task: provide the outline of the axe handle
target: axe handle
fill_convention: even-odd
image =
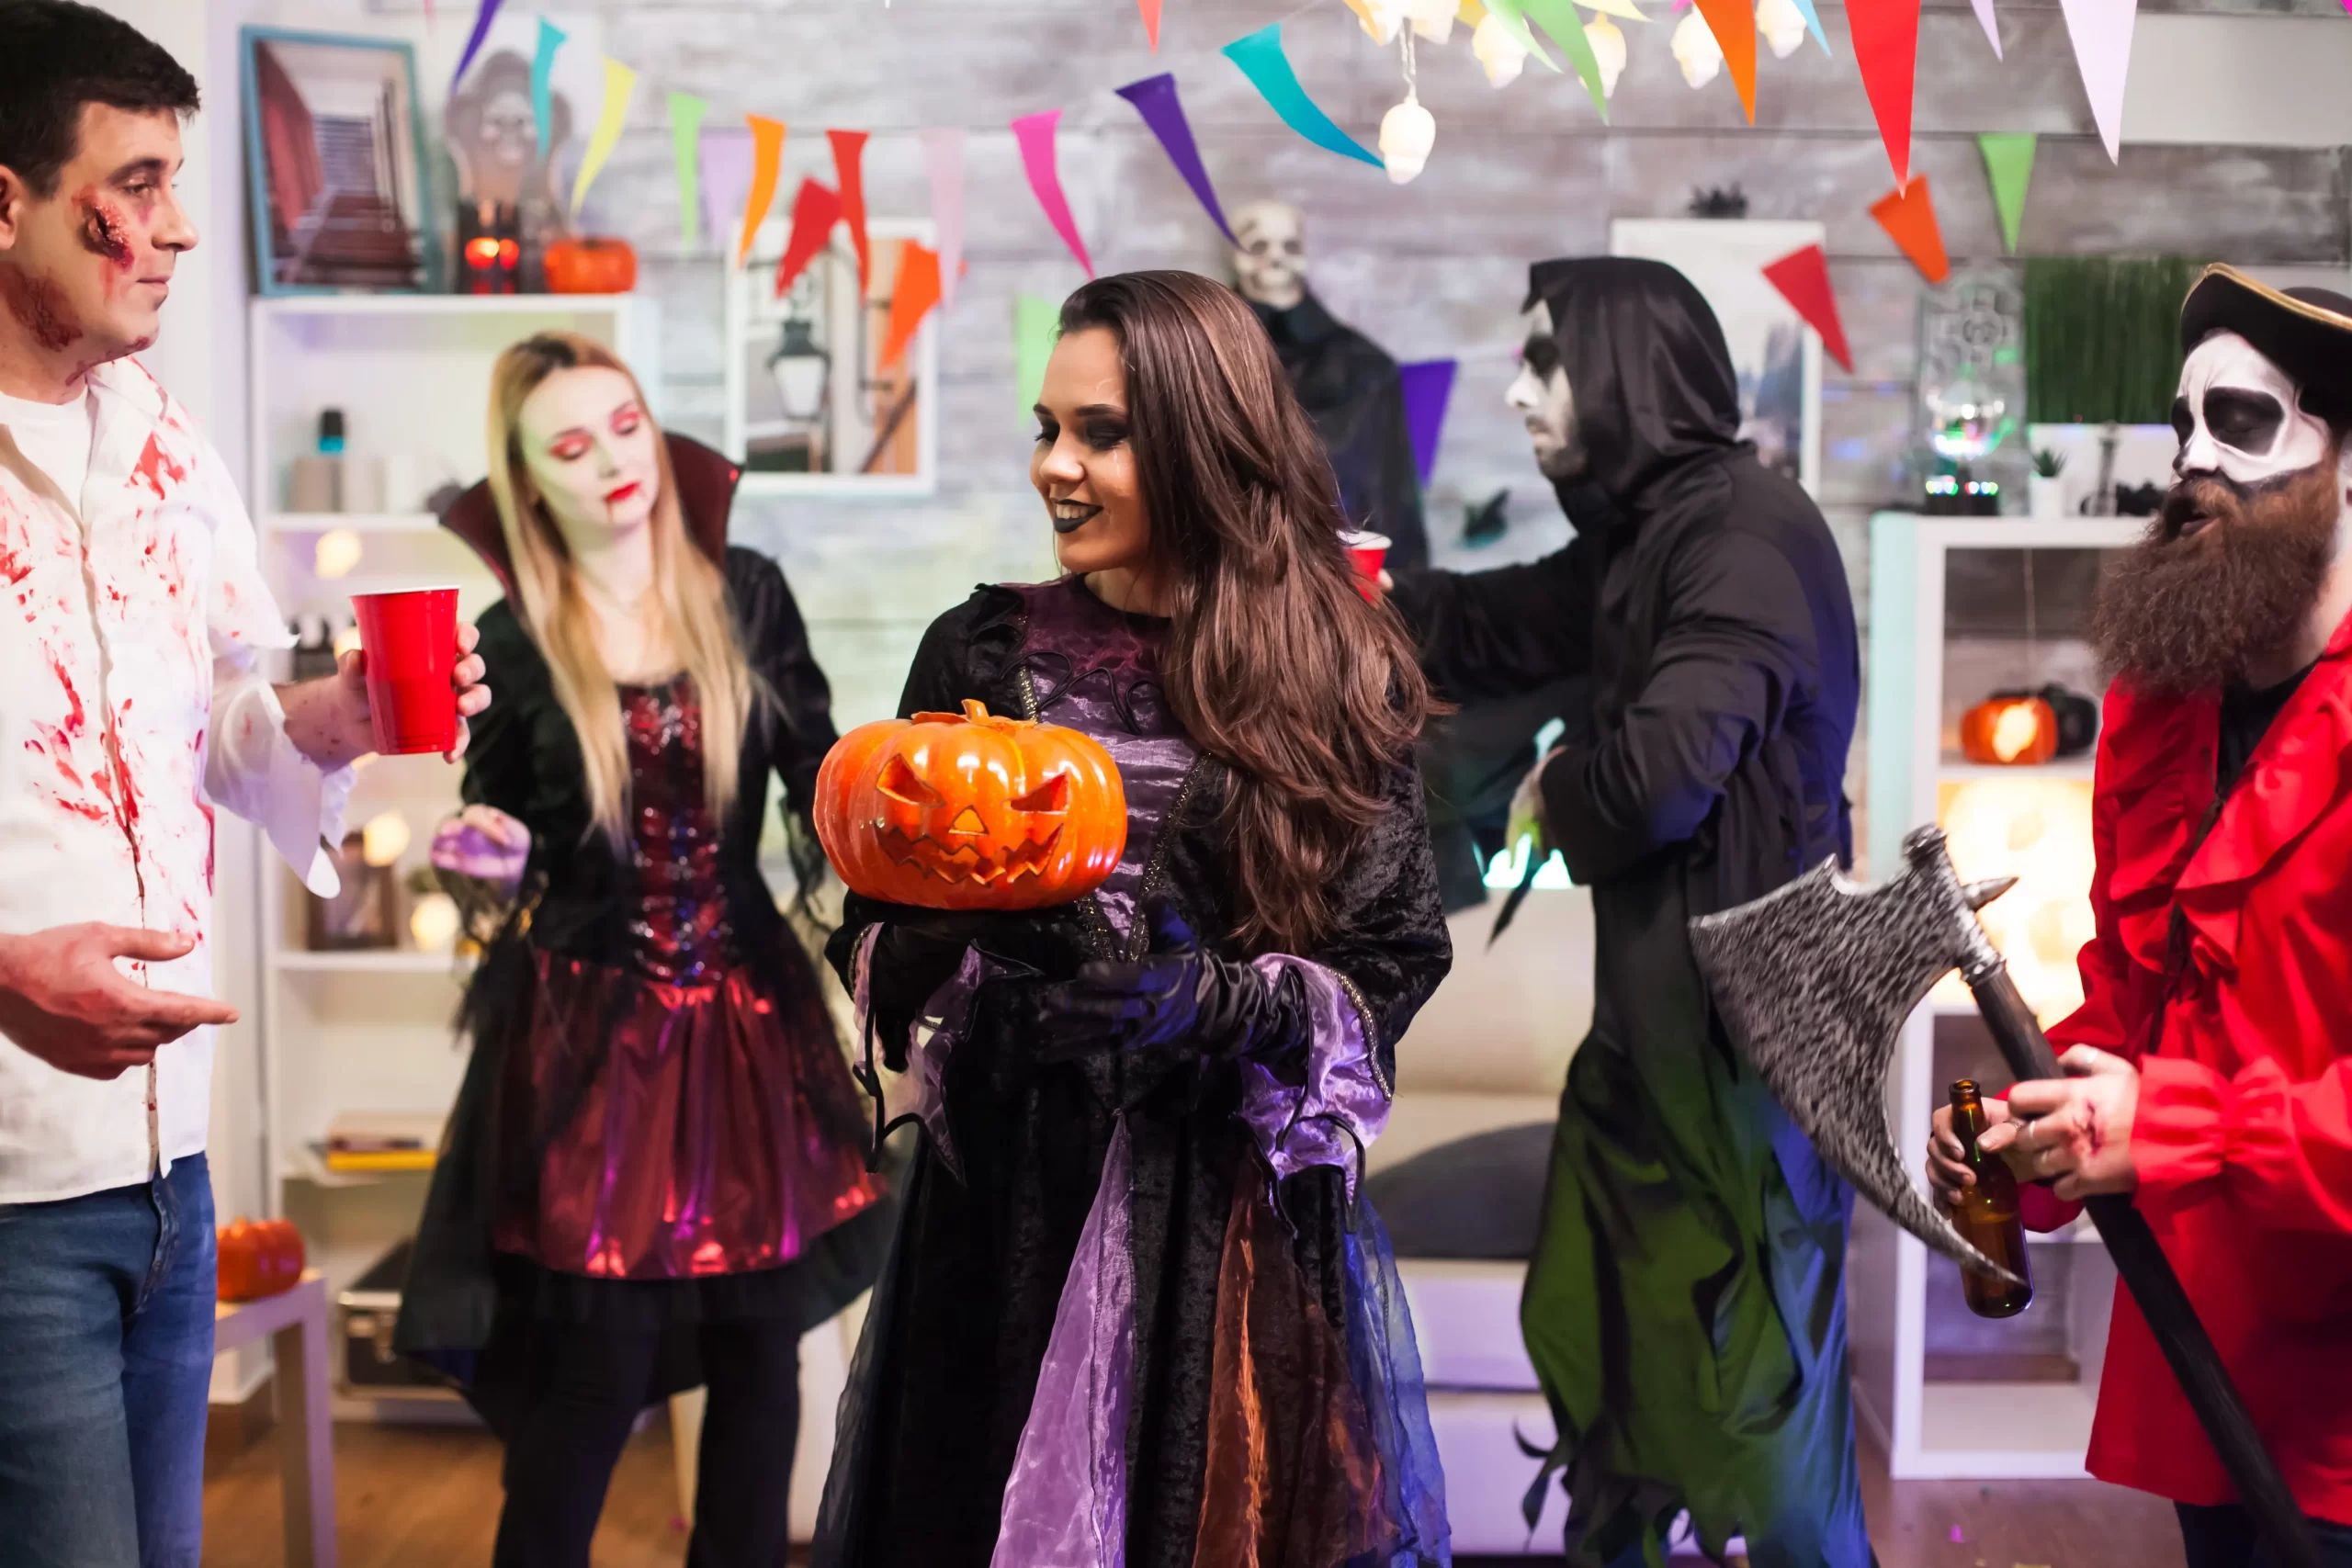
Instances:
[[[2323,1568],[2307,1520],[2274,1461],[2152,1228],[2128,1195],[2089,1197],[2085,1207],[2238,1493],[2283,1568]],[[2007,1065],[2018,1079],[2062,1077],[2053,1051],[2006,969],[1996,969],[1971,985],[1980,1010]]]

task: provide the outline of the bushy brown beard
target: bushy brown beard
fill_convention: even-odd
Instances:
[[[2334,558],[2339,513],[2335,459],[2252,490],[2210,475],[2177,483],[2141,543],[2108,570],[2098,596],[2091,627],[2102,671],[2152,693],[2182,695],[2212,690],[2244,677],[2250,665],[2277,649],[2302,626],[2318,600]],[[2198,531],[2182,537],[2182,525],[2202,517]]]

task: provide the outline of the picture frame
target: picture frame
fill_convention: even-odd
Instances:
[[[858,300],[856,257],[845,230],[839,230],[780,299],[772,284],[788,240],[788,222],[777,217],[762,225],[746,263],[726,274],[724,450],[745,468],[739,490],[746,495],[928,495],[936,491],[938,464],[937,308],[923,320],[895,372],[882,373],[877,364],[902,241],[933,246],[933,226],[923,220],[868,219],[870,288]]]
[[[1682,272],[1707,299],[1722,326],[1739,382],[1743,438],[1754,441],[1766,466],[1794,479],[1811,494],[1819,494],[1822,446],[1822,346],[1818,337],[1762,272],[1764,267],[1807,245],[1824,243],[1826,228],[1818,221],[1695,219],[1649,220],[1619,219],[1611,223],[1611,254],[1662,261]]]
[[[413,50],[403,40],[247,26],[240,33],[249,199],[256,289],[266,297],[346,292],[439,293],[444,262],[432,214],[432,189]]]

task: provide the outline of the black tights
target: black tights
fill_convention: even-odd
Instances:
[[[494,1549],[493,1568],[585,1568],[611,1475],[650,1389],[659,1345],[657,1336],[620,1334],[577,1325],[535,1324],[531,1398],[507,1448],[504,1469],[506,1498]],[[789,1483],[799,1418],[797,1335],[789,1320],[705,1325],[695,1331],[707,1390],[688,1568],[780,1568],[787,1554]]]

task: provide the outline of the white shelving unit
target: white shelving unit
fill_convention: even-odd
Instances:
[[[638,296],[353,296],[254,299],[249,308],[251,472],[263,567],[287,614],[347,617],[350,593],[430,583],[458,583],[461,614],[470,620],[500,595],[493,577],[425,508],[427,493],[446,483],[469,485],[481,477],[490,370],[503,347],[540,329],[567,328],[610,345],[637,370],[650,400],[661,396],[658,306]],[[423,1172],[331,1173],[313,1150],[333,1117],[344,1111],[447,1111],[466,1061],[451,1032],[461,980],[451,955],[404,949],[317,953],[302,945],[307,894],[275,857],[266,857],[257,915],[264,982],[260,1035],[266,1151],[276,1205],[301,1226],[332,1296],[414,1226],[428,1180]],[[312,449],[319,413],[327,407],[345,411],[348,456],[405,457],[420,493],[385,496],[388,512],[356,515],[285,511],[292,457]],[[383,811],[399,810],[412,830],[396,878],[423,864],[434,825],[458,805],[459,772],[433,758],[379,758],[362,768],[347,818],[354,829]],[[345,529],[361,536],[362,559],[347,575],[326,579],[316,571],[317,538]],[[368,1416],[377,1401],[338,1401],[338,1416]],[[403,942],[409,902],[403,892],[398,905]]]
[[[2132,518],[2040,521],[1883,513],[1872,519],[1868,676],[1867,876],[1889,875],[1909,829],[1931,821],[1947,826],[1964,878],[2021,872],[2038,879],[1984,912],[2029,1000],[2049,1023],[2080,998],[2071,976],[2072,951],[2087,932],[2090,753],[2023,769],[1966,762],[1955,743],[1959,715],[1997,685],[2036,688],[2052,680],[2092,693],[2080,604],[2039,604],[2037,636],[2029,641],[1952,635],[1949,617],[1956,555],[2005,551],[2026,574],[2030,552],[2118,550],[2133,544],[2144,524]],[[1929,1379],[1930,1354],[1945,1368],[1980,1352],[1930,1345],[1929,1259],[1922,1245],[1869,1211],[1857,1213],[1849,1273],[1856,1385],[1861,1416],[1879,1430],[1896,1478],[2080,1478],[2097,1392],[2114,1272],[2094,1232],[2081,1224],[2036,1241],[2047,1272],[2066,1278],[2062,1301],[2041,1301],[2008,1325],[1984,1325],[1993,1344],[2006,1332],[2063,1346],[2075,1371],[2071,1380]],[[1948,981],[1906,1022],[1891,1086],[1890,1121],[1902,1151],[1925,1151],[1932,1113],[1947,1088],[1937,1059],[1973,1061],[1991,1052],[1965,988]],[[1989,810],[2010,812],[2006,834],[1971,832]]]

